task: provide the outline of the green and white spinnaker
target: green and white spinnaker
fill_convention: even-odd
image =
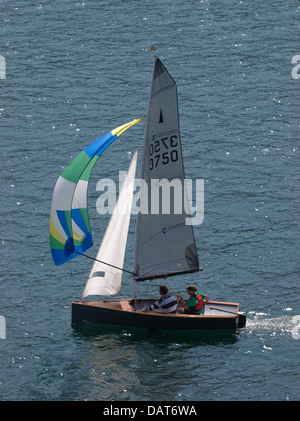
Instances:
[[[50,218],[50,246],[53,259],[56,265],[60,265],[76,257],[79,253],[83,253],[91,247],[93,243],[88,217],[87,204],[87,191],[89,178],[92,170],[98,158],[107,147],[118,137],[130,127],[142,119],[138,119],[118,127],[100,138],[84,149],[70,164],[58,179],[53,194]]]

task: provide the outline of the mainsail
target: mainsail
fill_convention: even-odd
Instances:
[[[122,270],[123,266],[129,226],[134,186],[137,158],[137,150],[133,157],[129,168],[121,189],[116,206],[110,220],[90,274],[83,293],[82,298],[93,295],[112,295],[118,293],[121,288]]]
[[[118,137],[125,131],[142,119],[138,119],[118,127],[95,141],[83,150],[70,164],[58,179],[53,194],[50,218],[50,246],[53,259],[56,265],[60,265],[76,257],[79,253],[83,253],[93,245],[87,210],[87,195],[88,183],[91,172],[98,158],[107,147]]]
[[[190,216],[187,207],[187,201],[184,182],[184,173],[179,126],[177,95],[177,87],[175,82],[158,58],[155,58],[146,123],[141,178],[145,181],[141,184],[140,193],[140,212],[137,217],[135,248],[135,258],[134,267],[135,279],[139,281],[190,272],[199,271],[199,266],[192,225],[186,225],[186,218]],[[169,200],[170,205],[169,212],[163,209],[163,205],[158,202],[162,199]],[[163,191],[164,186],[169,187],[168,198],[162,193],[157,194],[159,185]],[[171,190],[177,186],[176,191],[172,197]]]

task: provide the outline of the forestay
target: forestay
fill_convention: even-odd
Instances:
[[[141,183],[140,198],[140,212],[137,216],[134,273],[137,281],[190,272],[198,271],[199,267],[192,226],[186,224],[186,219],[190,216],[185,192],[184,179],[184,173],[180,135],[177,96],[177,87],[175,82],[158,58],[155,57],[145,131],[141,178],[145,181]],[[159,192],[158,185],[162,191]]]

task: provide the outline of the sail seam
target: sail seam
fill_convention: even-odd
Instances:
[[[152,140],[154,140],[162,136],[166,136],[172,133],[178,133],[180,136],[180,129],[178,128],[179,129],[168,130],[170,131],[162,132],[157,134],[152,137]]]

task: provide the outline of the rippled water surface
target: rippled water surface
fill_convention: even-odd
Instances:
[[[0,52],[6,63],[6,79],[0,79],[1,216],[0,311],[6,323],[1,332],[0,400],[119,400],[123,401],[284,400],[296,401],[300,399],[298,322],[300,313],[299,298],[299,79],[292,78],[292,58],[299,53],[298,39],[299,5],[297,1],[176,1],[40,1],[13,2],[2,0],[0,4],[1,27]],[[205,222],[194,228],[200,263],[204,270],[201,274],[174,278],[172,286],[183,294],[188,283],[195,283],[213,299],[239,302],[248,322],[244,330],[234,335],[181,335],[126,328],[71,326],[71,301],[80,297],[90,269],[90,261],[80,258],[60,267],[54,267],[49,250],[48,229],[52,192],[57,178],[72,158],[89,143],[119,125],[146,114],[153,59],[152,45],[156,46],[156,52],[178,84],[180,120],[186,178],[205,180]],[[108,149],[94,169],[89,190],[89,212],[95,243],[101,241],[109,216],[99,216],[96,209],[98,179],[106,177],[118,181],[118,171],[127,169],[132,152],[143,142],[143,122],[132,128]],[[125,267],[132,269],[134,220],[131,222]],[[124,275],[122,296],[131,295],[131,279]],[[158,286],[145,283],[137,288],[155,296]]]

